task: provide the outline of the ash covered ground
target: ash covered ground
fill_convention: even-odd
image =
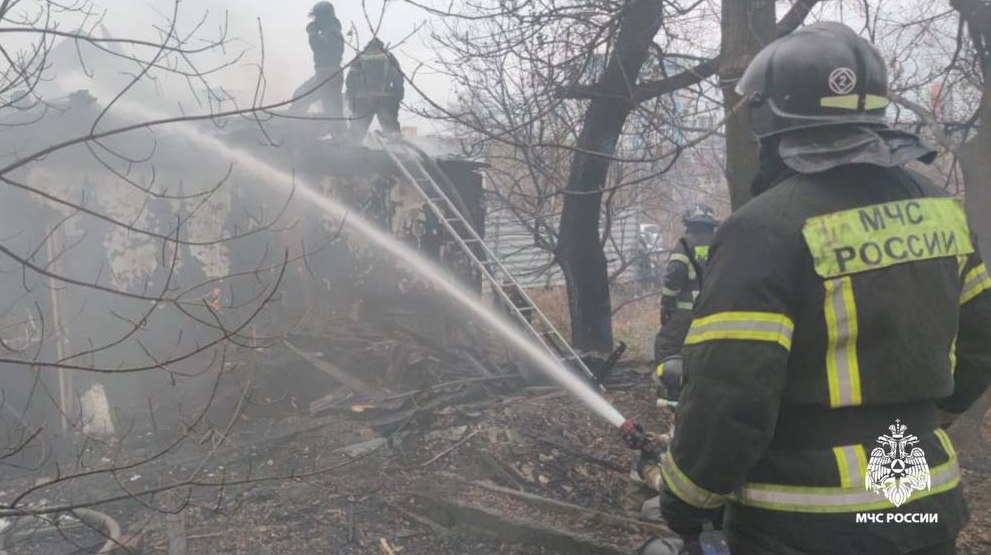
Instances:
[[[515,361],[477,350],[470,358],[395,329],[342,323],[335,334],[292,336],[287,343],[264,351],[246,349],[236,356],[246,362],[241,384],[251,382],[251,390],[227,384],[218,394],[211,423],[187,434],[193,439],[155,459],[154,432],[136,433],[130,440],[127,457],[147,462],[129,470],[119,445],[94,443],[83,448],[83,467],[117,466],[115,473],[46,486],[35,477],[9,478],[0,487],[4,496],[33,487],[43,488],[33,497],[40,507],[120,495],[122,499],[95,507],[120,524],[117,553],[169,553],[183,546],[187,553],[378,553],[382,554],[491,553],[632,553],[651,535],[668,533],[663,527],[626,519],[620,507],[633,454],[624,448],[615,431],[562,390],[520,378]],[[67,517],[53,527],[21,520],[5,541],[9,553],[96,552],[105,540],[100,526]],[[964,452],[966,489],[973,520],[958,542],[962,553],[987,553],[990,549],[991,461],[984,452]],[[655,431],[667,429],[671,416],[654,407],[655,393],[649,377],[633,365],[615,369],[607,397],[624,415],[637,417]],[[154,494],[137,495],[181,480],[195,473],[195,483]],[[288,387],[287,375],[307,376]]]

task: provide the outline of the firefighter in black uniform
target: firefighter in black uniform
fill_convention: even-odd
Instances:
[[[395,57],[385,49],[383,42],[377,38],[372,38],[352,65],[347,76],[347,95],[352,113],[351,135],[354,142],[362,142],[373,119],[376,116],[385,134],[398,135],[400,131],[398,115],[404,94],[404,78],[399,64]]]
[[[315,72],[313,76],[297,88],[293,94],[292,113],[305,114],[311,105],[317,100],[321,100],[323,116],[330,119],[331,130],[335,139],[341,140],[345,138],[347,127],[343,117],[343,90],[344,78],[341,66],[344,49],[344,40],[340,21],[336,17],[334,6],[328,1],[316,2],[309,15],[313,19],[306,26],[309,44],[313,54]]]
[[[686,537],[696,536],[708,521],[722,527],[734,554],[955,553],[954,540],[968,519],[956,453],[944,429],[985,391],[991,381],[991,278],[975,247],[960,203],[903,165],[913,160],[931,161],[934,154],[914,136],[886,127],[887,73],[882,57],[868,42],[840,23],[820,23],[773,42],[756,57],[739,82],[738,91],[751,99],[751,125],[761,144],[763,169],[753,185],[758,196],[723,223],[713,242],[703,288],[684,350],[686,381],[677,415],[675,434],[658,466],[647,460],[639,466],[645,481],[662,490],[660,507],[668,527]]]
[[[668,259],[661,293],[660,330],[654,340],[654,359],[658,377],[665,383],[667,399],[677,400],[677,381],[664,380],[664,371],[667,366],[669,377],[680,375],[682,345],[691,325],[693,305],[700,292],[701,275],[704,271],[711,242],[718,223],[711,207],[698,203],[686,209],[682,219],[686,232],[674,248]]]
[[[701,279],[708,256],[708,250],[718,223],[712,208],[702,204],[694,204],[686,209],[682,218],[686,231],[668,257],[662,289],[660,319],[662,328],[655,337],[654,354],[659,396],[669,401],[677,401],[680,391],[682,379],[682,365],[681,350],[692,321],[693,305],[700,292]],[[651,521],[660,520],[659,501],[656,493],[639,476],[635,468],[630,474],[622,503],[624,510],[628,517]],[[665,441],[668,435],[659,436],[661,441]]]

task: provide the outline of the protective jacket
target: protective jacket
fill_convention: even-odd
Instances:
[[[370,98],[384,98],[393,99],[397,102],[404,97],[404,78],[399,64],[393,55],[384,50],[373,49],[362,52],[352,65],[347,77],[347,94],[352,103],[361,97]]]
[[[960,203],[922,177],[898,167],[850,164],[811,174],[793,174],[736,212],[718,231],[712,246],[704,283],[684,349],[686,381],[677,415],[676,433],[661,466],[665,487],[661,503],[666,517],[709,515],[715,521],[725,505],[725,529],[734,553],[902,553],[951,542],[967,520],[956,453],[941,425],[966,409],[991,384],[991,279],[977,252]],[[692,533],[671,517],[668,526],[681,533]]]
[[[691,230],[675,246],[668,258],[661,294],[661,321],[662,327],[655,339],[655,362],[659,363],[669,357],[679,354],[691,323],[693,306],[700,292],[701,277],[699,271],[704,273],[710,244],[713,236],[712,231],[697,231]]]
[[[344,41],[339,20],[335,18],[312,20],[306,27],[309,42],[314,58],[314,65],[316,69],[340,69],[344,50]]]

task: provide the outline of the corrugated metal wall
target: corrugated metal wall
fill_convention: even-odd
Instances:
[[[486,242],[507,268],[524,287],[564,285],[564,279],[559,266],[553,263],[553,253],[536,246],[533,235],[526,225],[532,222],[523,222],[499,201],[490,197],[486,208]],[[641,217],[639,211],[632,207],[613,215],[609,237],[604,247],[611,277],[620,271],[625,261],[628,266],[616,280],[621,283],[635,278],[635,269],[629,265],[635,252]],[[556,214],[547,220],[556,227],[560,216]]]

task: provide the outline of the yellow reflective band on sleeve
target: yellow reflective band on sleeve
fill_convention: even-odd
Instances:
[[[663,363],[661,363],[656,366],[656,374],[659,378],[663,376],[664,372]]]
[[[962,204],[958,200],[949,198],[923,198],[873,205],[829,214],[808,219],[803,227],[803,235],[813,258],[816,273],[826,279],[894,266],[900,264],[945,257],[956,257],[974,252]]]
[[[688,274],[690,280],[696,280],[696,274],[694,266],[686,254],[678,252],[673,252],[670,256],[668,260],[670,264],[670,262],[676,262],[684,264],[687,268]]]
[[[694,507],[704,509],[713,509],[722,506],[729,496],[711,492],[697,485],[682,472],[673,460],[672,454],[669,450],[662,458],[661,466],[664,483],[678,498]]]
[[[965,278],[960,299],[960,306],[969,302],[985,291],[991,289],[991,278],[984,263],[982,263],[970,271]]]
[[[757,483],[747,483],[732,494],[730,500],[748,506],[786,512],[817,513],[845,513],[874,511],[891,509],[895,507],[883,496],[866,489],[862,480],[861,484],[848,487],[812,487]],[[914,491],[903,507],[924,498],[951,490],[958,486],[960,481],[960,473],[955,452],[948,462],[930,469],[931,479],[931,488],[927,490]]]
[[[790,351],[794,325],[792,320],[783,314],[764,312],[722,312],[694,320],[685,341],[686,345],[719,340],[740,340],[774,342]]]
[[[856,304],[854,300],[851,277],[845,277],[824,282],[825,290],[825,299],[824,312],[828,338],[826,362],[830,406],[834,408],[861,405],[862,401],[859,364],[857,350],[858,326]]]
[[[867,459],[865,450],[862,445],[851,445],[849,446],[842,446],[833,448],[839,474],[841,487],[847,488],[863,486],[867,467]]]

